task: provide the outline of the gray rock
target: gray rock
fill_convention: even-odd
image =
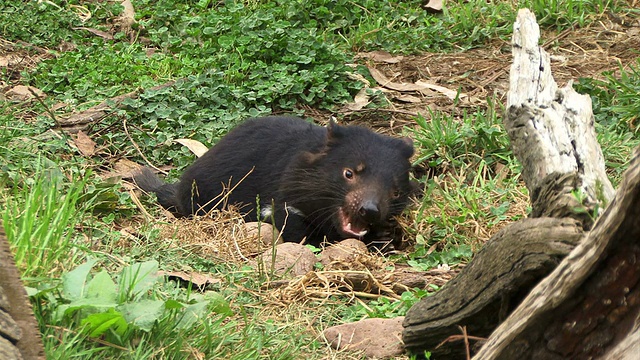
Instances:
[[[388,358],[400,355],[404,353],[404,346],[401,335],[403,329],[402,324],[405,317],[398,317],[393,319],[383,319],[375,318],[362,320],[354,323],[350,323],[336,326],[324,330],[323,335],[326,341],[335,349],[340,350],[363,351],[368,358],[381,359]]]

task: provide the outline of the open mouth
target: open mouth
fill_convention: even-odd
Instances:
[[[351,218],[348,214],[346,214],[344,210],[341,206],[339,209],[339,215],[341,226],[340,230],[344,234],[360,238],[366,235],[368,231],[368,226],[360,221],[356,219]]]

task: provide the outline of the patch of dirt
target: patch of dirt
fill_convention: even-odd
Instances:
[[[367,65],[380,71],[389,79],[396,83],[414,84],[418,81],[427,81],[482,100],[490,98],[501,104],[505,104],[509,83],[509,74],[511,63],[511,50],[510,43],[506,41],[496,41],[484,47],[473,49],[464,52],[447,54],[439,53],[404,56],[398,61],[388,62],[386,57],[368,57]],[[559,86],[563,86],[569,81],[584,78],[602,79],[602,72],[615,72],[635,64],[640,46],[640,20],[618,17],[612,14],[589,27],[580,29],[568,29],[561,32],[545,31],[541,36],[545,50],[552,56],[552,72]],[[358,123],[363,122],[393,133],[401,133],[402,127],[413,122],[412,118],[419,114],[429,119],[429,110],[438,110],[458,115],[467,108],[487,105],[461,101],[457,104],[445,95],[436,93],[430,96],[414,91],[408,91],[404,94],[423,100],[419,102],[406,102],[393,100],[388,109],[364,109],[357,111],[344,110],[342,114],[350,121]],[[395,94],[391,90],[387,94],[387,99],[393,99]]]

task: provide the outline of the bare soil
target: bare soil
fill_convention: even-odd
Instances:
[[[366,60],[367,65],[380,71],[389,79],[395,83],[412,84],[420,80],[439,85],[454,91],[459,91],[481,101],[468,103],[463,100],[457,104],[445,95],[436,93],[430,97],[415,91],[405,91],[404,95],[410,94],[421,100],[420,102],[408,102],[393,100],[388,109],[382,110],[343,111],[354,121],[362,120],[373,126],[387,124],[391,124],[396,133],[403,126],[413,122],[412,119],[417,113],[429,119],[429,109],[442,111],[452,114],[458,114],[466,108],[486,105],[485,99],[490,98],[501,104],[505,104],[509,83],[509,74],[511,63],[511,47],[508,41],[495,41],[483,47],[457,53],[433,53],[405,56],[398,62],[388,63],[384,61]],[[640,49],[640,21],[618,17],[612,14],[583,29],[568,29],[562,32],[546,31],[542,34],[543,48],[552,56],[552,72],[559,86],[563,86],[570,81],[576,81],[581,78],[603,79],[602,72],[617,72],[636,63]],[[391,91],[389,98],[393,99],[398,96]]]

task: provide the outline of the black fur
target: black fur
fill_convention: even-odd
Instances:
[[[145,191],[155,192],[161,205],[179,215],[204,214],[215,208],[220,208],[227,204],[241,204],[247,221],[256,221],[259,215],[254,208],[259,195],[261,209],[271,210],[263,220],[269,221],[273,218],[276,227],[283,230],[284,241],[299,241],[306,237],[308,242],[317,244],[325,238],[331,241],[352,237],[362,237],[365,242],[374,241],[384,230],[390,218],[401,213],[406,205],[411,186],[409,182],[410,158],[413,153],[412,140],[388,137],[358,126],[340,126],[332,122],[327,128],[310,124],[299,118],[281,117],[267,117],[247,121],[230,132],[216,145],[186,169],[179,182],[175,184],[165,184],[148,168],[135,177],[136,183]]]

